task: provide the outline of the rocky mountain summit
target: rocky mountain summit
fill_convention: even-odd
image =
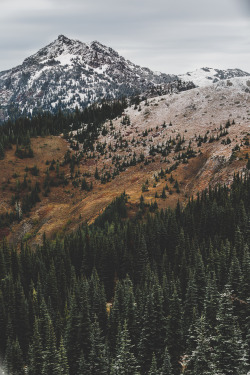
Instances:
[[[204,86],[225,79],[248,76],[250,74],[237,69],[222,70],[209,68],[204,68],[179,76],[152,71],[147,68],[138,66],[121,56],[114,50],[96,41],[87,44],[77,40],[70,39],[63,35],[59,35],[57,39],[37,52],[24,60],[22,64],[9,70],[0,72],[0,121],[20,115],[34,114],[41,110],[55,112],[60,108],[64,110],[73,110],[76,106],[83,108],[90,104],[106,99],[111,99],[140,94],[150,97],[189,90],[197,86]]]
[[[177,80],[176,76],[151,71],[147,68],[143,68],[128,61],[111,48],[107,47],[96,41],[87,44],[60,35],[56,40],[33,55],[25,59],[22,65],[0,73],[0,103],[2,110],[2,118],[14,111],[22,112],[36,110],[56,110],[59,106],[63,109],[73,109],[77,106],[82,107],[105,98],[110,99],[136,94],[160,84],[165,84]]]

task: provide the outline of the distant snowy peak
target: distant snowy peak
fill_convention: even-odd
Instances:
[[[237,77],[243,77],[250,76],[250,74],[239,69],[229,69],[223,70],[211,68],[203,68],[195,70],[195,71],[184,74],[178,76],[181,80],[188,81],[192,81],[196,86],[203,87],[217,82],[221,80],[229,79]]]

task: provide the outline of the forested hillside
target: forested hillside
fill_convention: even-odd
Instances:
[[[2,242],[0,252],[0,347],[2,362],[10,374],[23,374],[25,370],[32,375],[50,374],[79,375],[123,374],[178,375],[182,373],[196,375],[240,375],[247,374],[250,368],[250,288],[250,255],[249,250],[250,228],[250,178],[246,175],[236,175],[231,188],[222,186],[204,191],[196,197],[192,198],[183,210],[178,203],[175,209],[157,211],[157,206],[146,208],[141,200],[140,213],[133,219],[127,218],[127,202],[129,198],[125,193],[114,201],[92,225],[83,225],[76,231],[60,240],[48,241],[44,235],[43,245],[34,252],[24,242],[19,251]]]

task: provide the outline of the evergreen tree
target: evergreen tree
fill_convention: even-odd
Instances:
[[[18,339],[23,353],[26,355],[28,350],[29,342],[30,331],[29,322],[28,309],[27,302],[25,298],[23,289],[21,285],[20,281],[18,281],[16,286],[15,301],[15,328]]]
[[[69,375],[69,369],[67,357],[66,351],[64,345],[64,343],[62,337],[61,337],[59,349],[58,356],[59,354],[59,358],[60,374],[63,375]]]
[[[80,356],[81,351],[80,347],[79,338],[79,312],[76,303],[76,298],[74,294],[72,297],[71,306],[69,312],[69,317],[67,323],[65,337],[66,352],[67,352],[68,361],[71,375],[75,375],[78,371],[78,363]]]
[[[125,321],[122,331],[118,334],[117,347],[117,351],[115,359],[111,367],[111,375],[134,375],[139,374],[139,367],[136,359],[133,352],[133,348],[127,327],[127,322]]]
[[[108,364],[107,351],[105,347],[104,341],[102,336],[98,321],[97,322],[97,318],[93,324],[92,323],[92,328],[90,336],[90,343],[91,345],[90,352],[88,360],[89,374],[92,375],[106,375],[108,370]]]
[[[103,283],[101,283],[97,273],[96,269],[94,269],[89,282],[89,290],[90,298],[89,296],[90,306],[90,310],[93,322],[95,314],[98,318],[98,322],[99,320],[100,327],[103,333],[106,333],[107,329],[107,316],[106,301],[106,297]]]
[[[171,365],[170,358],[167,346],[165,349],[163,360],[163,364],[161,369],[160,372],[161,375],[173,375],[172,367]]]
[[[41,375],[42,373],[43,368],[44,364],[43,357],[43,352],[42,343],[38,327],[38,322],[36,318],[34,325],[32,341],[29,350],[29,363],[28,367],[30,375]]]
[[[204,314],[206,322],[210,329],[210,330],[214,328],[216,325],[216,316],[218,304],[219,295],[214,274],[210,275],[212,276],[208,275],[207,279],[207,283],[204,302]]]
[[[225,292],[221,293],[219,303],[219,309],[216,317],[217,323],[216,331],[217,333],[215,345],[215,362],[218,373],[228,375],[241,375],[246,372],[247,367],[246,358],[246,353],[244,343],[243,343],[240,330],[233,312],[233,305],[231,295],[229,288],[226,288]]]
[[[155,355],[153,352],[153,355],[150,369],[149,370],[148,375],[160,375],[160,373],[157,368],[157,364]]]
[[[150,367],[153,353],[159,358],[161,358],[163,354],[164,348],[164,343],[166,335],[166,328],[165,319],[163,313],[163,297],[161,289],[159,285],[155,283],[150,291],[147,297],[143,318],[142,322],[141,333],[140,341],[138,347],[140,364],[143,371],[148,371]]]
[[[78,370],[77,375],[89,375],[89,370],[88,365],[87,363],[84,355],[82,351],[79,359],[78,368]]]
[[[194,338],[196,342],[196,347],[188,357],[187,366],[185,373],[195,375],[199,375],[201,374],[208,375],[217,374],[216,369],[214,363],[214,357],[215,355],[213,347],[213,342],[212,338],[209,334],[206,327],[206,322],[204,316],[200,316],[202,317],[197,320],[195,327]]]
[[[17,337],[16,339],[12,341],[8,339],[5,358],[5,366],[7,369],[8,373],[12,374],[13,375],[24,375],[24,363],[23,354],[22,352]]]
[[[61,371],[60,365],[60,359],[56,346],[56,339],[52,322],[49,318],[48,325],[46,328],[47,335],[46,340],[46,344],[44,354],[44,363],[42,373],[42,375],[60,375]]]
[[[166,344],[168,348],[174,373],[178,373],[180,368],[179,363],[181,356],[183,353],[183,331],[182,316],[181,301],[178,295],[176,287],[174,287],[174,291],[172,296],[170,300],[170,307],[167,332],[167,339]]]

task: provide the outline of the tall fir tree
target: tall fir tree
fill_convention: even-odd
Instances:
[[[108,361],[107,350],[97,319],[96,318],[93,324],[92,323],[92,328],[90,336],[90,345],[91,343],[89,358],[88,356],[88,361],[89,375],[106,375],[108,371]]]
[[[31,343],[29,348],[29,352],[28,359],[29,357],[29,362],[28,366],[30,375],[41,375],[43,370],[44,363],[43,354],[43,350],[41,337],[39,331],[37,318],[34,323],[33,334]]]
[[[131,341],[127,327],[127,322],[125,321],[122,331],[118,334],[118,338],[116,348],[117,346],[117,352],[114,360],[111,367],[111,375],[127,375],[132,374],[134,375],[139,374],[139,366],[133,352],[134,348]]]
[[[240,330],[233,312],[233,306],[232,295],[228,285],[224,292],[220,296],[218,312],[216,318],[217,322],[215,342],[215,362],[218,374],[233,375],[241,375],[245,373],[248,366],[245,346],[241,334]]]

